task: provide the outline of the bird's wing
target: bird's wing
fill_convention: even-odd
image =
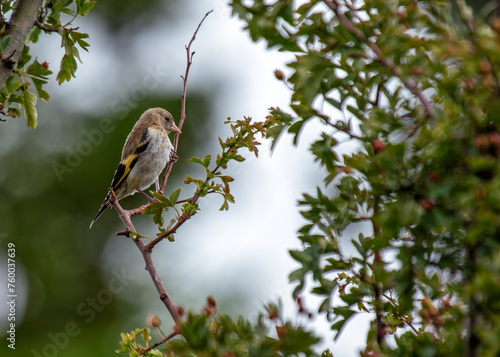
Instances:
[[[126,178],[139,159],[141,154],[146,150],[149,144],[148,133],[148,127],[139,129],[142,133],[141,135],[132,135],[133,131],[127,139],[122,154],[122,159],[117,168],[114,175],[111,186],[115,192]],[[110,194],[108,193],[97,214],[91,223],[89,228],[91,228],[94,223],[106,209],[109,205]]]
[[[124,157],[122,159],[115,172],[111,186],[115,192],[128,175],[139,159],[141,154],[146,150],[149,144],[148,133],[147,127],[144,131],[140,141],[133,151],[128,148],[131,153]],[[128,143],[129,144],[133,144],[127,140],[126,147]],[[124,151],[125,154],[125,148]]]

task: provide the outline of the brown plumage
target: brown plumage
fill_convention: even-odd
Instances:
[[[149,187],[158,177],[161,173],[169,159],[173,148],[168,136],[169,132],[180,132],[179,128],[175,125],[172,115],[164,109],[160,108],[151,108],[144,112],[134,126],[126,141],[122,151],[121,161],[116,170],[111,185],[116,195],[118,200],[129,195],[139,192],[147,196],[143,191]],[[109,201],[110,196],[109,192],[90,226],[90,229],[93,224],[110,204]]]

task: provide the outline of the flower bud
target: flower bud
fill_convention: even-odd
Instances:
[[[159,327],[161,325],[161,321],[159,317],[158,316],[153,314],[154,315],[150,315],[147,319],[148,324],[153,327]]]

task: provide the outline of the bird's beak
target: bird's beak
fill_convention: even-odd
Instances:
[[[172,128],[171,126],[170,131],[180,133],[182,133],[180,129],[174,124],[172,124]]]

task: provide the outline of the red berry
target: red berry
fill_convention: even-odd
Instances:
[[[384,150],[385,150],[385,143],[381,140],[377,138],[372,141],[372,145],[374,149],[375,153],[378,153]]]

